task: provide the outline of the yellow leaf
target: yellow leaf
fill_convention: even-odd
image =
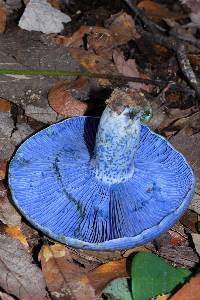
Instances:
[[[170,297],[169,293],[168,295],[161,295],[157,296],[155,300],[165,300],[169,299],[169,295]]]
[[[55,244],[50,246],[48,245],[44,245],[42,249],[43,253],[43,257],[44,257],[46,262],[53,257],[55,258],[62,257],[66,255],[66,249],[64,245],[57,243]]]
[[[19,225],[16,226],[7,226],[5,229],[5,233],[14,238],[15,239],[19,240],[27,249],[29,246],[25,236],[22,232]]]

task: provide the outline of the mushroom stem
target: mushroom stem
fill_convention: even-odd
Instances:
[[[140,123],[141,111],[137,111],[132,107],[125,107],[121,113],[117,113],[107,106],[102,115],[97,132],[96,141],[93,158],[91,160],[90,165],[92,170],[95,174],[96,178],[108,184],[115,184],[128,180],[134,174],[134,165],[133,161],[139,144],[141,127]]]

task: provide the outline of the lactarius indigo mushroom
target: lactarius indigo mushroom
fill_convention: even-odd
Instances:
[[[34,135],[21,145],[10,163],[9,178],[10,187],[14,203],[28,221],[51,238],[73,247],[92,250],[119,250],[131,248],[148,242],[169,229],[182,215],[190,203],[194,192],[195,179],[191,168],[184,157],[164,138],[154,133],[145,125],[140,122],[149,118],[149,110],[143,105],[138,105],[137,101],[121,91],[115,89],[100,119],[92,117],[74,117],[52,125]]]

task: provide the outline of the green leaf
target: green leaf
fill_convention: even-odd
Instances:
[[[162,259],[155,255],[151,253],[142,252],[135,255],[132,261],[131,272],[132,280],[132,284],[133,300],[148,300],[155,296],[163,294],[167,294],[174,290],[177,286],[182,285],[187,278],[192,274],[188,269],[181,268],[177,268],[173,267],[168,264]]]
[[[119,278],[121,279],[116,279],[112,281],[111,282],[104,290],[103,293],[103,295],[107,296],[112,295],[115,300],[133,300],[131,294],[128,283],[128,280],[125,278]]]

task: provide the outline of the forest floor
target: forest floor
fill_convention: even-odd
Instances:
[[[200,95],[200,2],[196,0],[175,1],[155,0],[122,1],[100,0],[49,0],[48,5],[70,17],[71,21],[65,24],[62,31],[55,33],[36,29],[29,18],[29,29],[20,29],[19,22],[30,1],[0,1],[0,300],[23,299],[92,300],[96,299],[125,300],[146,300],[150,299],[163,300],[194,300],[200,299],[200,277],[198,273],[200,265]],[[74,249],[53,240],[34,228],[19,212],[12,202],[8,181],[8,173],[10,160],[21,143],[38,131],[66,118],[81,115],[100,116],[111,93],[115,88],[144,95],[144,102],[152,107],[153,117],[148,125],[157,133],[169,140],[175,148],[183,154],[193,169],[196,177],[195,195],[190,206],[174,227],[154,240],[142,246],[122,251],[91,251]],[[44,28],[48,18],[44,14],[42,19],[36,16],[37,26],[41,21],[40,28]]]

